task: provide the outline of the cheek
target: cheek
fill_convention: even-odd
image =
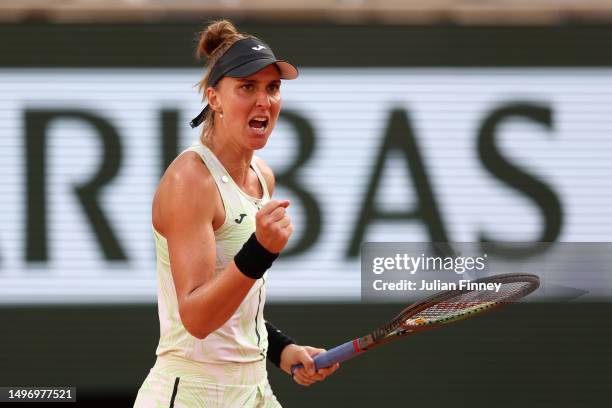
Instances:
[[[282,106],[282,99],[279,95],[277,98],[273,98],[272,101],[271,111],[272,110],[275,117],[278,117],[278,115]]]
[[[274,128],[278,120],[281,108],[281,102],[280,100],[276,103],[272,104],[270,111],[271,117],[272,128]]]
[[[230,105],[232,106],[231,113],[231,118],[235,120],[240,121],[248,117],[251,107],[252,106],[241,98],[235,98]]]

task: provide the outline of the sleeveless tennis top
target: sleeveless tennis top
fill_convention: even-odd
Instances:
[[[268,346],[267,333],[263,316],[263,310],[266,297],[265,285],[266,275],[256,281],[241,304],[229,320],[222,326],[204,339],[199,339],[191,335],[182,324],[179,312],[177,297],[171,271],[166,239],[153,228],[156,246],[158,293],[158,308],[160,324],[160,339],[156,352],[157,356],[174,356],[203,363],[247,363],[265,360]],[[222,273],[228,264],[255,230],[255,214],[270,198],[266,183],[254,159],[250,163],[256,173],[263,190],[263,197],[257,198],[248,195],[240,189],[214,154],[204,145],[197,141],[183,152],[190,151],[196,152],[207,167],[215,181],[225,209],[225,222],[215,231],[216,251],[215,275]],[[201,310],[204,315],[210,311]],[[201,197],[205,201],[211,197]]]

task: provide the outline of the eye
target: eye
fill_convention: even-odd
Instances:
[[[241,85],[241,87],[240,88],[246,91],[250,91],[254,89],[254,88],[253,84],[248,83]]]
[[[276,83],[273,83],[268,86],[269,91],[273,93],[275,93],[279,91],[280,89],[280,84]]]

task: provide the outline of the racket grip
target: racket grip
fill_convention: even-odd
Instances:
[[[345,361],[365,351],[359,348],[356,340],[352,340],[350,341],[317,355],[313,359],[316,370],[329,367],[337,363]],[[291,366],[292,375],[299,368],[303,367],[302,363]]]

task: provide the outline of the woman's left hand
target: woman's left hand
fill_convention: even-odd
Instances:
[[[291,375],[291,366],[298,364],[302,364],[303,368],[297,369],[293,375],[294,381],[305,386],[309,386],[316,382],[324,380],[328,376],[336,371],[339,367],[339,362],[330,367],[316,370],[312,357],[313,357],[327,350],[305,346],[301,346],[294,344],[290,344],[284,348],[281,354],[281,362],[280,366],[282,370]]]

